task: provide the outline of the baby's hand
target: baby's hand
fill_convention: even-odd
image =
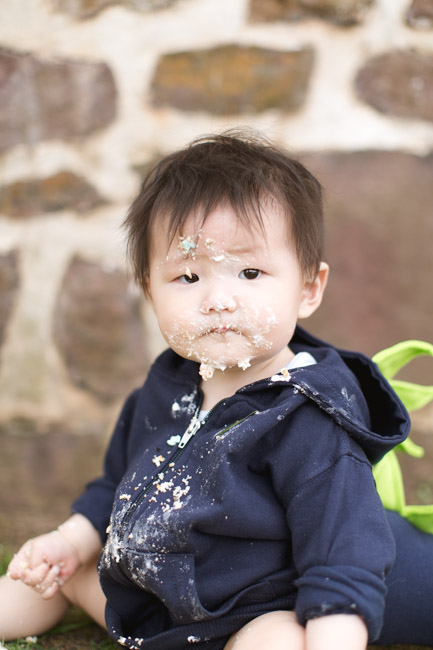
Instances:
[[[8,570],[8,575],[15,580],[21,580],[39,593],[46,599],[51,598],[65,582],[69,578],[77,571],[81,564],[77,549],[57,530],[29,540],[24,544],[11,561]]]

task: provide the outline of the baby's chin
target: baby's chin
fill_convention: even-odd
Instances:
[[[223,372],[228,369],[232,369],[234,368],[238,369],[245,370],[251,366],[251,357],[245,357],[247,358],[240,359],[235,362],[232,361],[231,363],[225,364],[220,361],[210,360],[211,359],[204,360],[200,362],[199,373],[203,380],[206,381],[210,379],[214,376],[215,371],[219,371]]]
[[[245,369],[249,367],[251,361],[257,354],[255,347],[238,336],[235,341],[229,345],[207,340],[200,339],[191,343],[188,341],[184,342],[171,340],[170,343],[173,350],[178,354],[186,359],[189,359],[198,363],[207,365],[215,370],[223,371],[233,368],[240,368]]]

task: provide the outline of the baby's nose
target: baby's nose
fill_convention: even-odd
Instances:
[[[204,300],[200,309],[201,313],[207,314],[211,312],[211,311],[220,312],[226,311],[231,312],[236,311],[237,303],[234,296],[229,295],[221,293],[216,293],[216,294],[209,296]]]

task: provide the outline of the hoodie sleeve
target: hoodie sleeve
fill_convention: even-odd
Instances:
[[[79,513],[89,519],[100,535],[103,543],[106,537],[106,530],[109,523],[115,492],[118,485],[127,468],[128,448],[129,435],[137,401],[138,391],[134,391],[129,397],[124,405],[116,425],[105,456],[103,475],[89,483],[81,496],[76,499],[72,506],[72,513]]]
[[[382,625],[386,591],[384,579],[394,560],[395,550],[393,540],[382,505],[377,495],[369,466],[351,455],[343,457],[333,466],[297,491],[288,508],[288,519],[292,533],[293,555],[295,566],[300,576],[296,583],[298,590],[296,613],[302,625],[309,619],[329,614],[342,613],[359,614],[368,626],[370,642],[378,638]]]
[[[318,409],[309,408],[303,415],[304,426],[294,441],[291,435],[284,436],[277,454],[287,453],[290,460],[284,469],[281,462],[274,478],[275,486],[286,508],[287,519],[291,534],[293,562],[299,577],[295,583],[298,590],[296,612],[299,622],[304,625],[310,619],[332,614],[348,613],[361,615],[368,628],[370,641],[377,639],[382,625],[386,589],[383,581],[394,561],[395,553],[394,541],[380,500],[376,490],[370,464],[362,450],[341,427]]]

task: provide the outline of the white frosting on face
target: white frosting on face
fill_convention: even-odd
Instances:
[[[212,378],[214,374],[214,368],[208,364],[206,364],[202,362],[199,369],[199,373],[203,380],[206,381]]]
[[[179,242],[178,247],[183,253],[187,255],[191,252],[193,252],[196,247],[196,244],[193,237],[189,236],[187,237],[179,236]]]
[[[244,226],[230,208],[220,207],[207,217],[206,221],[198,227],[195,218],[188,219],[183,233],[172,244],[167,252],[167,243],[162,231],[154,237],[149,279],[149,292],[161,330],[170,347],[182,356],[198,362],[202,379],[208,381],[218,372],[230,373],[231,369],[245,372],[245,382],[253,380],[258,367],[269,369],[270,375],[287,363],[291,354],[287,346],[294,330],[303,296],[304,282],[296,254],[288,241],[286,221],[281,215],[264,216],[264,229],[250,229]]]
[[[251,366],[251,358],[247,358],[239,361],[238,362],[237,366],[243,370],[245,370]]]
[[[273,328],[278,322],[275,315],[262,314],[254,305],[252,309],[236,309],[230,317],[224,313],[227,308],[227,300],[225,306],[216,300],[212,310],[200,310],[199,316],[191,310],[184,312],[172,323],[171,329],[165,333],[169,346],[176,350],[181,349],[187,357],[198,361],[201,365],[200,373],[204,380],[214,376],[210,369],[223,371],[227,368],[236,367],[245,370],[251,366],[251,361],[257,356],[270,349],[272,343],[269,337]]]

